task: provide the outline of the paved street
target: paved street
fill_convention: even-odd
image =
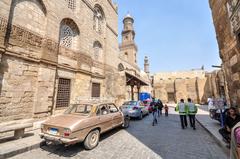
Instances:
[[[197,124],[197,130],[195,131],[189,128],[185,130],[180,129],[179,118],[174,112],[168,117],[161,116],[159,123],[156,127],[151,126],[151,122],[152,116],[145,117],[142,121],[134,120],[131,122],[131,126],[126,130],[117,129],[103,135],[99,144],[98,147],[91,151],[85,151],[81,144],[65,148],[62,146],[47,146],[13,157],[16,159],[29,159],[36,158],[40,159],[51,158],[66,158],[71,157],[75,158],[92,159],[155,159],[159,158],[168,159],[227,159],[227,157],[220,147],[215,142],[204,129]],[[173,112],[172,108],[170,112]]]

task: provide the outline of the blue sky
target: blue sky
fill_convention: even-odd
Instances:
[[[188,70],[201,67],[203,64],[207,70],[212,70],[211,65],[217,65],[221,64],[216,38],[215,31],[212,22],[211,12],[209,7],[208,0],[141,0],[114,0],[118,3],[119,11],[119,34],[121,35],[122,27],[122,19],[129,11],[136,21],[134,25],[136,32],[136,42],[139,48],[138,55],[138,63],[141,68],[143,68],[143,60],[145,55],[149,56],[151,72],[154,73],[161,71],[173,71]],[[120,35],[119,40],[121,40]]]

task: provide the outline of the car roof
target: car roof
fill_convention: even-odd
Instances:
[[[89,105],[96,106],[106,104],[112,104],[116,105],[114,103],[108,102],[102,102],[98,103],[92,102],[88,102],[90,103],[84,103],[70,104],[73,105]]]

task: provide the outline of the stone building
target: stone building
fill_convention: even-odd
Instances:
[[[134,41],[135,33],[133,27],[134,19],[128,14],[124,19],[124,28],[122,34],[123,38],[121,46],[118,43],[118,16],[117,5],[110,0],[23,0],[0,0],[0,21],[0,122],[30,118],[42,118],[63,111],[69,104],[94,99],[107,99],[120,104],[125,100],[132,98],[137,98],[137,93],[145,89],[146,86],[150,86],[150,79],[143,75],[136,63],[137,51],[137,47]]]
[[[160,99],[164,102],[166,102],[175,103],[180,101],[180,99],[184,99],[187,100],[187,98],[191,98],[195,103],[203,104],[207,103],[207,98],[212,97],[216,98],[225,97],[224,91],[225,90],[221,87],[224,86],[224,81],[221,73],[222,71],[221,70],[215,71],[208,73],[202,69],[199,69],[195,70],[186,71],[172,72],[161,72],[154,75],[154,82],[153,86],[154,90],[154,95],[155,97]]]
[[[240,0],[209,0],[210,7],[212,11],[213,21],[215,27],[217,40],[218,42],[220,56],[223,62],[222,66],[224,71],[224,75],[227,81],[226,90],[227,94],[230,98],[230,102],[233,106],[240,105],[240,68]]]

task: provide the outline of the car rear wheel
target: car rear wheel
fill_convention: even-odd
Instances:
[[[85,149],[90,150],[94,148],[98,145],[99,141],[99,138],[100,134],[99,130],[94,130],[90,132],[87,136],[84,142],[84,145]]]

